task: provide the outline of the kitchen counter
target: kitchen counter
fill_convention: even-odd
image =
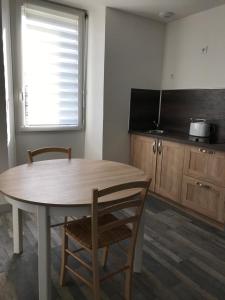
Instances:
[[[213,142],[214,141],[208,142],[198,142],[190,140],[190,136],[188,134],[172,131],[164,131],[164,133],[162,134],[156,134],[150,133],[146,131],[138,131],[133,130],[129,131],[130,134],[134,134],[138,135],[147,136],[154,138],[171,141],[184,144],[192,145],[198,147],[203,147],[217,151],[221,151],[225,152],[225,141]]]

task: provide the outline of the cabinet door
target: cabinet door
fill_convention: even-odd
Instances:
[[[223,187],[225,187],[225,153],[221,152],[215,152],[211,151],[208,155],[209,155],[207,166],[207,180],[211,182],[219,185]]]
[[[211,150],[202,148],[192,147],[187,146],[185,150],[185,154],[184,173],[185,175],[193,177],[202,179],[215,184],[225,187],[225,153]]]
[[[155,180],[156,158],[156,140],[152,138],[136,135],[132,135],[131,138],[131,164],[136,167],[144,171],[146,175],[151,176],[149,177],[153,179],[152,180],[150,188],[154,192]]]
[[[204,149],[193,147],[186,146],[185,149],[185,153],[184,170],[184,174],[188,176],[199,178],[205,178],[207,174],[207,169],[208,159],[209,157],[207,153]]]
[[[185,176],[183,177],[182,192],[182,197],[181,195],[182,204],[186,207],[192,209],[192,210],[219,222],[224,223],[224,197],[225,193],[223,188],[220,188],[212,184]]]
[[[182,178],[183,169],[184,153],[184,145],[172,142],[166,141],[159,141],[158,148],[157,163],[156,182],[155,189],[156,193],[167,198],[180,203],[180,197]]]

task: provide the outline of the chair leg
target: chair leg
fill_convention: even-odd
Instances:
[[[93,251],[92,254],[92,263],[93,271],[93,299],[96,300],[100,300],[100,288],[99,271],[98,259],[98,255],[97,251]]]
[[[65,270],[66,272],[65,266],[67,263],[68,254],[67,254],[65,250],[68,249],[68,237],[65,233],[65,229],[64,228],[63,233],[62,246],[61,263],[60,281],[60,285],[63,286],[64,286],[65,280]]]
[[[109,246],[106,246],[103,251],[104,251],[103,256],[102,262],[102,266],[105,267],[107,263],[108,256],[109,252]]]
[[[133,271],[131,267],[125,272],[125,292],[124,299],[127,300],[131,300],[132,298],[132,287]]]

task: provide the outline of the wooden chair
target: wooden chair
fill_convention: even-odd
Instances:
[[[63,287],[65,280],[65,273],[68,271],[83,282],[92,289],[94,300],[100,300],[100,283],[105,280],[121,272],[125,272],[125,300],[131,300],[133,265],[136,241],[140,220],[143,210],[145,200],[147,195],[151,180],[143,181],[131,182],[103,189],[103,190],[93,189],[93,200],[91,208],[91,216],[80,219],[64,225],[60,282]],[[107,264],[106,263],[110,245],[120,242],[127,239],[131,240],[127,252],[127,264],[100,279],[99,276],[98,253],[98,248],[103,248],[105,253],[103,260],[103,265]],[[68,264],[68,257],[71,256],[76,260],[85,268],[92,273],[92,282],[73,269]],[[125,197],[101,204],[101,198],[108,195],[119,192],[125,193],[133,188],[138,189],[136,195],[131,197]],[[82,260],[77,253],[86,249],[91,256],[92,263],[91,265]],[[78,243],[81,247],[73,251],[68,248],[69,239]],[[121,213],[124,209],[132,209],[132,215]]]
[[[32,151],[30,150],[27,151],[28,155],[28,161],[29,163],[33,163],[33,157],[39,155],[47,153],[52,153],[54,152],[59,153],[63,153],[67,154],[69,160],[70,158],[71,160],[71,154],[72,150],[71,147],[67,148],[59,147],[43,147],[45,148],[40,148]],[[56,224],[51,225],[50,227],[55,227],[63,225],[68,221],[68,218],[65,218],[64,221]],[[75,220],[73,219],[75,218],[71,217],[72,220]]]
[[[32,151],[30,150],[27,151],[28,155],[28,159],[29,163],[31,163],[33,162],[33,158],[34,156],[46,153],[55,152],[59,153],[63,153],[67,154],[69,160],[70,158],[71,160],[71,148],[53,147],[43,147],[45,148],[40,148]]]

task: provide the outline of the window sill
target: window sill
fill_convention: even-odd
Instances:
[[[36,126],[22,127],[23,126],[19,127],[18,126],[17,131],[18,133],[25,132],[54,132],[71,131],[81,131],[83,130],[83,126],[54,126],[42,127]]]

